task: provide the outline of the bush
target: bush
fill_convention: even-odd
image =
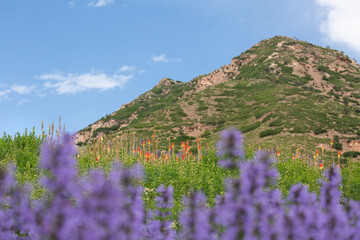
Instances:
[[[355,158],[360,155],[360,152],[356,151],[347,151],[349,152],[345,152],[341,155],[344,157]]]
[[[243,133],[249,132],[259,127],[261,124],[260,122],[256,122],[256,123],[240,127],[240,131]]]
[[[275,135],[280,133],[284,130],[283,129],[281,126],[280,128],[272,129],[270,129],[260,132],[259,137],[260,135],[260,139],[261,138],[268,136]]]
[[[275,120],[269,124],[270,128],[272,126],[281,126],[285,123],[283,123],[281,118],[279,118]]]
[[[315,135],[324,134],[322,133],[327,133],[327,130],[320,127],[316,127],[313,131]]]
[[[342,145],[339,140],[339,137],[336,135],[335,134],[333,141],[334,141],[333,144],[333,148],[338,150],[342,150]]]

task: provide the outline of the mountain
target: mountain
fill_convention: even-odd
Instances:
[[[218,132],[229,126],[235,126],[241,129],[245,135],[246,143],[252,144],[285,145],[292,147],[300,145],[311,148],[325,144],[325,148],[330,149],[330,139],[339,139],[344,151],[359,151],[358,147],[360,119],[360,66],[342,52],[328,48],[317,46],[307,42],[281,36],[275,37],[261,41],[248,50],[232,59],[230,63],[208,74],[197,77],[188,82],[175,81],[168,78],[163,79],[153,88],[119,109],[78,132],[76,141],[80,146],[97,137],[112,136],[133,137],[132,132],[138,138],[150,138],[154,132],[161,146],[167,146],[171,140],[177,144],[183,141],[195,141],[199,138],[215,141]]]

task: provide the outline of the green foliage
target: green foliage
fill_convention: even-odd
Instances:
[[[268,136],[275,135],[280,133],[284,130],[283,129],[281,126],[280,128],[272,129],[270,129],[260,132],[259,137],[260,135],[260,139],[261,138]]]
[[[269,124],[270,127],[275,126],[280,126],[284,125],[284,122],[282,121],[283,119],[279,117],[279,118]]]
[[[273,118],[277,115],[272,113],[268,115],[260,122],[263,123],[264,123],[272,118]]]
[[[163,88],[161,87],[155,87],[152,89],[152,93],[153,92],[156,94],[161,94],[163,90]]]
[[[308,132],[308,128],[305,126],[294,126],[292,130],[288,131],[291,133],[306,133]]]
[[[279,172],[280,177],[279,178],[277,187],[281,190],[284,196],[288,195],[291,186],[298,183],[302,183],[308,185],[310,191],[314,192],[319,193],[320,187],[317,180],[321,178],[321,171],[314,167],[308,166],[308,164],[301,163],[300,161],[287,160],[283,161],[279,161],[275,164]]]
[[[248,125],[247,125],[240,127],[240,131],[243,133],[249,132],[259,127],[261,124],[260,122],[256,122],[256,123]]]
[[[342,145],[339,140],[339,137],[336,135],[335,134],[333,141],[333,148],[338,150],[342,150]]]
[[[203,111],[208,109],[209,107],[203,104],[199,105],[199,107],[197,109],[197,111]]]
[[[327,66],[321,65],[317,67],[317,70],[322,72],[326,72],[330,70],[329,69]]]
[[[40,152],[40,146],[42,142],[42,138],[35,135],[35,131],[34,129],[30,132],[25,131],[25,133],[21,135],[19,132],[12,137],[9,135],[4,134],[2,138],[0,138],[0,166],[7,166],[8,164],[12,164],[16,166],[18,180],[21,182],[29,181],[33,182],[37,178],[39,173],[37,169]]]
[[[314,134],[317,135],[325,133],[327,133],[327,130],[320,127],[315,127],[313,130]]]
[[[342,188],[343,196],[349,199],[353,199],[359,201],[360,201],[360,164],[359,162],[355,162],[353,163],[349,163],[347,168],[342,168]]]
[[[344,157],[353,158],[355,158],[360,155],[360,152],[356,151],[347,151],[349,152],[345,152],[341,155]]]

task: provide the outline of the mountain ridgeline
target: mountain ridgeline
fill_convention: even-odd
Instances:
[[[325,149],[330,149],[330,139],[335,138],[342,146],[342,151],[359,151],[360,140],[360,65],[339,51],[314,45],[310,43],[280,36],[275,37],[261,41],[245,52],[232,59],[231,63],[207,75],[202,75],[187,82],[175,81],[167,78],[162,80],[153,88],[119,109],[78,132],[76,141],[78,145],[86,144],[98,137],[106,136],[149,139],[155,133],[159,146],[167,147],[170,141],[178,145],[182,141],[194,141],[198,138],[215,141],[219,132],[230,126],[238,127],[245,135],[245,144],[263,144],[269,147],[276,145],[315,147],[325,143]]]

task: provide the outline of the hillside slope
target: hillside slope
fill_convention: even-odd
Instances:
[[[170,140],[176,143],[187,140],[192,141],[199,137],[213,139],[216,133],[229,126],[236,126],[245,133],[247,143],[288,144],[292,146],[305,143],[311,146],[323,143],[329,144],[330,139],[337,135],[343,145],[344,151],[359,151],[358,146],[360,119],[360,66],[341,52],[285,37],[277,36],[260,42],[242,54],[232,59],[231,63],[209,74],[200,76],[188,82],[179,82],[164,78],[153,88],[111,114],[92,124],[78,132],[77,143],[81,145],[97,137],[108,136],[130,136],[133,131],[138,138],[149,138],[155,132],[160,145],[167,145]]]

